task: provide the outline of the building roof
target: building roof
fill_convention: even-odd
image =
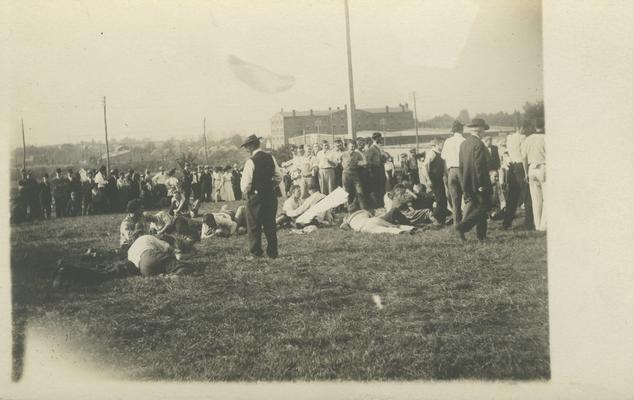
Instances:
[[[340,109],[324,110],[312,110],[314,116],[328,116],[332,113],[340,112],[344,112],[347,110],[344,108],[338,108]],[[386,109],[385,107],[376,107],[372,108],[359,108],[355,110],[362,111],[370,113],[385,113]],[[295,116],[301,117],[302,116],[311,116],[311,110],[295,110]],[[400,106],[388,106],[388,110],[395,113],[404,111]],[[293,112],[284,111],[274,114],[277,115],[281,115],[284,117],[293,117]],[[411,111],[408,107],[408,105],[402,105],[405,107],[405,111]]]

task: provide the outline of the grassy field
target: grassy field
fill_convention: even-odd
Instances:
[[[105,260],[116,258],[106,253],[118,245],[118,227],[123,215],[106,215],[22,224],[12,228],[12,272],[14,313],[18,337],[26,323],[66,331],[66,340],[82,352],[86,358],[115,369],[119,378],[141,380],[328,380],[499,379],[549,379],[546,237],[541,233],[518,230],[501,231],[497,222],[490,224],[490,244],[478,245],[472,232],[466,245],[453,238],[450,228],[417,232],[413,235],[368,235],[328,227],[303,236],[285,230],[278,233],[281,258],[246,261],[246,237],[217,239],[200,246],[188,260],[204,271],[198,276],[171,278],[132,278],[116,280],[93,287],[54,291],[49,284],[55,260],[60,257],[72,259],[91,247],[106,254]],[[381,297],[384,307],[380,310],[372,300],[373,294]]]

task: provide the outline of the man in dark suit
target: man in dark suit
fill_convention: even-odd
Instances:
[[[492,139],[489,135],[482,140],[486,147],[489,155],[489,171],[496,171],[496,172],[500,169],[501,163],[499,154],[498,147],[492,144]]]
[[[473,128],[470,136],[460,145],[459,160],[459,168],[461,184],[463,189],[466,206],[463,219],[455,228],[460,239],[465,240],[464,234],[476,226],[476,236],[481,241],[486,240],[487,228],[487,213],[490,206],[492,187],[489,172],[490,160],[488,150],[480,138],[481,133],[490,128],[483,119],[476,118],[467,127]]]
[[[261,235],[263,230],[266,237],[267,243],[266,253],[271,258],[277,258],[278,254],[276,227],[277,199],[275,189],[281,181],[282,177],[279,167],[274,157],[260,149],[260,138],[251,134],[241,146],[250,152],[251,156],[245,163],[240,183],[241,190],[246,195],[246,211],[247,227],[250,255],[247,259],[252,260],[263,255],[261,244]]]
[[[367,149],[365,153],[369,176],[370,196],[372,197],[375,204],[379,208],[384,206],[383,199],[385,192],[386,177],[384,164],[386,159],[384,152],[381,147],[383,140],[382,136],[380,132],[374,132],[372,136],[373,143]]]

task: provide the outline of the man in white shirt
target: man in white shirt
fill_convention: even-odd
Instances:
[[[280,227],[292,222],[293,220],[290,215],[293,214],[294,210],[300,207],[302,202],[301,197],[301,188],[296,185],[292,185],[289,191],[290,196],[284,202],[282,211],[276,219],[276,224]]]
[[[442,150],[441,157],[445,160],[445,164],[447,169],[447,183],[449,195],[449,200],[453,213],[453,220],[454,226],[461,222],[463,214],[462,211],[462,200],[463,192],[460,181],[459,170],[459,156],[460,146],[465,139],[463,135],[463,124],[459,121],[454,121],[451,131],[454,135],[445,141]]]
[[[327,196],[319,192],[319,188],[315,184],[309,188],[309,197],[304,200],[300,206],[294,209],[287,212],[288,217],[292,218],[296,218],[300,216],[305,212],[315,205]],[[329,209],[315,216],[315,219],[320,223],[328,223],[332,220]]]
[[[332,156],[328,141],[324,140],[322,143],[322,149],[318,152],[316,156],[319,169],[319,182],[322,194],[327,195],[335,189],[335,167],[337,166],[337,162]]]
[[[506,207],[502,227],[504,229],[511,229],[516,212],[518,206],[523,203],[525,212],[524,225],[526,229],[533,229],[534,225],[532,209],[532,204],[526,179],[527,175],[523,163],[522,147],[527,135],[535,131],[531,123],[524,123],[518,132],[508,135],[506,139],[506,148],[509,156],[508,171],[506,179],[507,190],[506,201]]]
[[[546,191],[546,160],[545,137],[545,133],[534,133],[527,137],[522,147],[523,163],[524,169],[528,171],[528,179],[532,204],[533,219],[536,230],[542,231],[546,231],[546,207],[545,203]]]
[[[249,248],[251,254],[250,259],[263,256],[261,236],[263,230],[267,240],[266,254],[271,258],[278,258],[278,253],[276,229],[277,195],[274,188],[282,181],[281,171],[274,157],[260,149],[260,138],[251,134],[241,146],[250,152],[251,156],[245,163],[240,184],[242,192],[246,195],[246,213]]]

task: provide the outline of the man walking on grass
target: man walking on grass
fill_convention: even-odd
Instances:
[[[471,135],[460,144],[459,161],[459,170],[466,206],[463,219],[455,228],[460,240],[465,240],[464,234],[475,226],[478,240],[485,241],[487,233],[487,213],[490,206],[492,189],[489,174],[489,159],[488,152],[479,135],[490,128],[483,119],[475,118],[467,127],[473,128]]]
[[[281,182],[282,176],[278,165],[274,157],[260,149],[260,138],[251,134],[241,146],[252,155],[245,163],[240,184],[242,192],[246,195],[246,207],[247,227],[250,255],[247,259],[252,260],[263,255],[261,240],[262,230],[266,236],[267,244],[266,253],[271,258],[277,258],[278,254],[276,227],[277,199],[275,188]]]

